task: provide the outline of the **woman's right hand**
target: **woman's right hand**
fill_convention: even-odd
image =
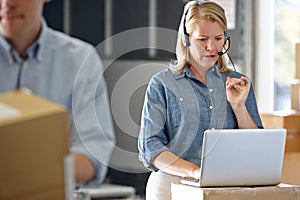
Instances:
[[[241,78],[233,78],[227,77],[226,84],[226,89],[227,99],[228,101],[231,105],[233,109],[245,106],[245,103],[249,93],[250,89],[251,82],[249,81],[251,80],[246,77],[242,76]]]
[[[192,176],[190,177],[193,177],[195,179],[199,179],[200,177],[200,167],[196,166],[192,171]]]
[[[197,179],[199,179],[200,175],[200,167],[196,165],[177,156],[171,152],[169,151],[164,151],[159,154],[153,161],[153,165],[162,171],[170,174],[182,177],[191,177]]]

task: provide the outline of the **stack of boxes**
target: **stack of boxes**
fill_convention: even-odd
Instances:
[[[287,133],[285,153],[285,157],[283,169],[282,180],[283,183],[295,184],[300,185],[300,123],[300,43],[297,42],[295,51],[296,71],[296,75],[294,79],[291,84],[291,109],[286,111],[275,111],[272,113],[265,113],[261,114],[262,121],[265,128],[283,128],[287,129]]]

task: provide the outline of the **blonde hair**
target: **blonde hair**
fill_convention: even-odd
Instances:
[[[187,32],[189,33],[191,32],[193,25],[202,19],[208,20],[212,22],[217,22],[221,27],[224,31],[224,34],[226,38],[227,26],[227,21],[224,10],[221,6],[214,2],[210,1],[203,1],[199,3],[196,1],[190,1],[185,5],[183,13],[180,24],[178,30],[178,34],[176,48],[176,60],[171,63],[171,68],[174,73],[181,73],[187,64],[189,64],[188,52],[188,48],[184,44],[184,22]],[[220,71],[224,73],[229,73],[231,70],[227,66],[227,59],[223,56],[219,56],[218,63],[220,67]]]

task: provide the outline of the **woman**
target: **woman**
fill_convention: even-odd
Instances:
[[[257,128],[263,128],[257,107],[254,93],[251,82],[248,78],[237,72],[229,69],[226,64],[225,55],[229,47],[227,35],[227,22],[223,8],[214,2],[208,1],[197,2],[192,0],[185,7],[179,28],[176,52],[177,58],[176,63],[167,69],[155,75],[151,80],[148,86],[144,104],[140,136],[138,145],[141,159],[146,167],[154,171],[150,176],[147,184],[146,199],[156,200],[171,199],[171,182],[178,183],[181,177],[192,177],[198,179],[200,175],[200,159],[203,134],[206,129]]]

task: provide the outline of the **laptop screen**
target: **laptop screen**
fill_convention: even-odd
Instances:
[[[281,183],[281,178],[284,155],[286,136],[286,129],[226,129],[222,130],[209,130],[205,131],[204,136],[202,150],[200,187],[219,186],[245,186],[268,185],[275,185]]]

